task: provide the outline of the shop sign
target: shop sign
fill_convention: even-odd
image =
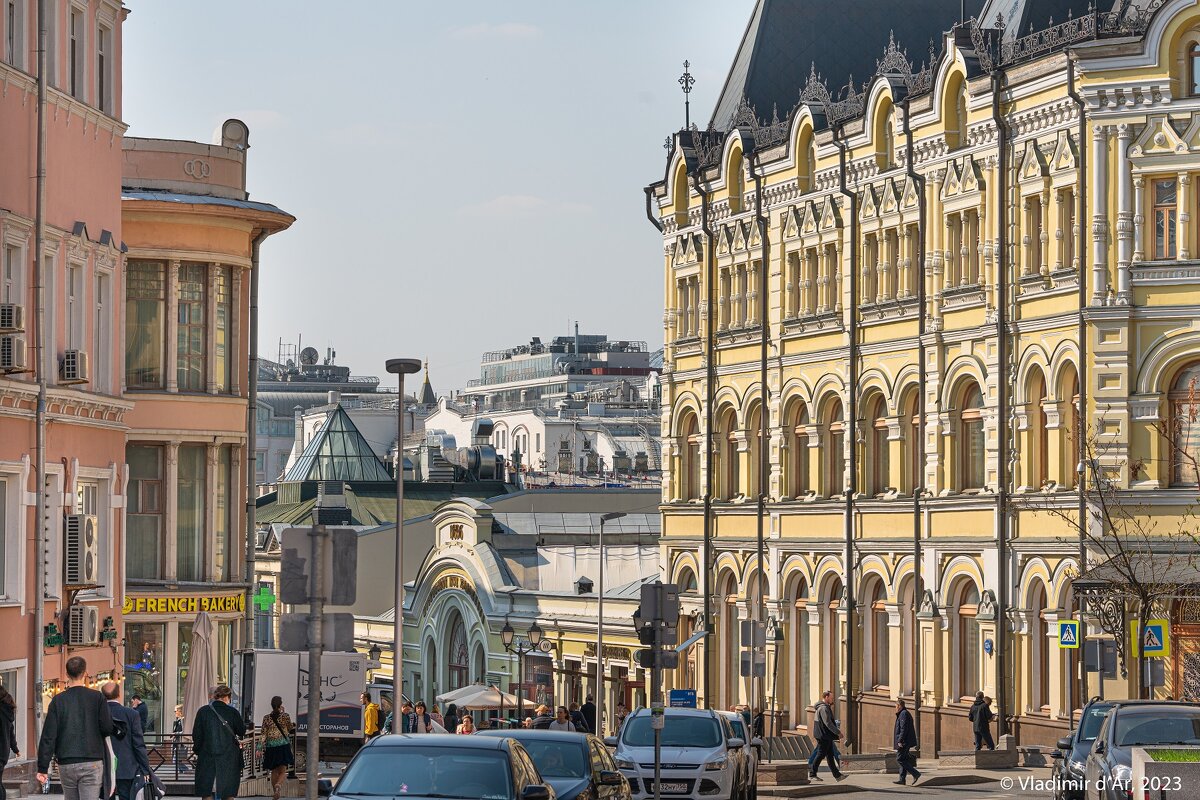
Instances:
[[[126,596],[123,606],[123,614],[193,614],[203,611],[211,613],[243,613],[245,609],[245,594],[240,593],[232,595],[173,595],[151,596]]]

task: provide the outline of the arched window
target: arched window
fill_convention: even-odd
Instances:
[[[1048,627],[1045,617],[1045,611],[1047,604],[1045,585],[1039,581],[1031,597],[1029,610],[1030,662],[1030,706],[1035,711],[1046,710],[1049,705],[1049,657]]]
[[[1079,405],[1080,400],[1078,374],[1073,364],[1067,364],[1059,381],[1058,396],[1061,410],[1059,431],[1060,453],[1060,467],[1058,480],[1061,485],[1075,488],[1078,480],[1077,466],[1080,462],[1079,445],[1084,434],[1080,424]]]
[[[958,440],[959,470],[959,490],[973,490],[983,488],[985,484],[985,472],[986,442],[984,430],[982,394],[977,384],[972,382],[963,390],[959,414],[960,426]]]
[[[889,614],[886,605],[886,590],[882,580],[875,576],[871,581],[868,594],[867,625],[867,637],[869,673],[865,682],[866,688],[885,689],[889,686],[890,652]]]
[[[681,499],[690,500],[700,498],[700,440],[697,416],[688,409],[680,426],[677,447],[680,459],[678,483]]]
[[[448,681],[447,688],[451,690],[456,689],[469,685],[469,658],[465,625],[460,614],[455,610],[449,629],[449,652]]]
[[[686,225],[688,212],[690,207],[690,192],[685,164],[680,163],[675,175],[675,179],[672,189],[672,196],[677,224]]]
[[[1029,452],[1026,457],[1026,466],[1029,476],[1026,486],[1037,491],[1050,479],[1049,468],[1049,433],[1044,405],[1047,398],[1046,383],[1041,370],[1034,370],[1029,379],[1028,398],[1027,407]]]
[[[840,612],[843,585],[840,579],[832,578],[828,584],[821,616],[821,636],[822,658],[821,685],[819,691],[832,690],[836,692],[840,678],[840,661],[842,642]]]
[[[914,602],[914,591],[915,581],[910,577],[902,583],[902,588],[899,594],[900,608],[900,644],[901,648],[900,661],[900,685],[899,689],[901,696],[914,693],[913,668],[913,636],[915,607]]]
[[[738,435],[736,413],[732,407],[728,407],[721,412],[714,436],[719,458],[716,499],[730,500],[738,494],[740,484],[738,446]]]
[[[921,422],[918,415],[918,392],[922,389],[918,387],[908,392],[902,407],[901,420],[903,435],[904,471],[902,493],[912,495],[922,484],[924,467],[921,450]]]
[[[792,709],[792,724],[807,722],[803,711],[813,701],[808,695],[811,688],[811,655],[809,647],[809,619],[807,606],[808,590],[803,576],[794,581],[788,594],[788,624],[785,633],[785,643],[788,647],[791,679],[786,687],[781,686],[780,690],[786,693],[796,692],[794,696],[786,699]]]
[[[811,488],[809,476],[809,446],[807,406],[802,400],[796,400],[789,404],[785,427],[787,454],[787,495],[794,498],[799,497],[807,493]]]
[[[1180,371],[1174,382],[1169,395],[1172,433],[1172,486],[1196,486],[1198,482],[1198,467],[1200,463],[1200,363],[1194,363]]]
[[[721,707],[726,708],[731,704],[738,702],[737,686],[739,679],[740,666],[739,623],[736,601],[737,597],[737,583],[735,575],[731,572],[727,572],[719,579],[717,596],[720,619],[718,620],[720,664]]]
[[[946,116],[945,122],[947,144],[952,150],[967,146],[968,141],[967,136],[967,91],[965,81],[961,75],[956,73],[953,77],[947,96],[948,101],[944,112]]]
[[[885,97],[877,108],[873,134],[877,167],[881,170],[886,170],[895,166],[895,134],[893,116],[893,103]]]
[[[954,624],[955,630],[953,639],[957,639],[957,651],[956,656],[958,665],[953,686],[954,695],[964,700],[973,699],[974,695],[980,688],[980,630],[976,618],[980,597],[979,591],[973,580],[967,578],[961,582],[952,598],[951,607],[956,608]]]
[[[812,128],[805,126],[797,140],[796,160],[798,185],[801,193],[811,191],[814,187],[816,160]]]
[[[840,496],[846,488],[845,471],[845,456],[844,452],[846,425],[843,417],[841,400],[834,400],[828,406],[824,421],[827,432],[827,440],[828,444],[823,461],[825,472],[823,479],[823,495],[830,497]]]
[[[879,495],[886,491],[889,485],[890,473],[889,444],[889,424],[886,416],[887,410],[882,394],[877,393],[867,405],[865,440],[867,445],[865,461],[867,484],[867,495]]]
[[[1188,72],[1187,93],[1191,96],[1200,96],[1200,42],[1194,42],[1189,46],[1186,57]]]
[[[762,403],[758,402],[750,411],[746,428],[746,434],[749,444],[747,494],[756,498],[760,492],[761,457],[763,452],[762,425]],[[765,484],[762,488],[763,495],[767,494],[768,488]],[[764,476],[769,475],[769,471]]]
[[[743,196],[745,191],[743,169],[743,157],[740,149],[735,149],[732,153],[728,165],[727,181],[729,206],[732,213],[741,212]]]

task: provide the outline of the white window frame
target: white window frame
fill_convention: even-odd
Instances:
[[[29,505],[26,501],[30,499],[21,489],[27,477],[22,464],[9,462],[0,464],[0,514],[3,518],[3,527],[0,540],[5,549],[3,583],[0,587],[0,605],[23,605],[25,598],[25,532]]]
[[[86,278],[86,263],[72,258],[67,265],[64,303],[66,312],[65,327],[66,336],[65,349],[87,350],[86,333],[87,301]]]
[[[28,721],[27,716],[32,704],[28,694],[28,661],[23,659],[0,661],[0,673],[9,672],[15,672],[16,676],[12,686],[5,685],[5,689],[9,691],[16,703],[15,712],[15,728],[19,750],[24,758],[29,758],[27,754],[32,753],[27,741]]]
[[[3,243],[2,260],[0,264],[0,302],[24,304],[25,299],[23,286],[24,268],[23,246],[6,239]]]
[[[113,94],[115,83],[114,78],[115,38],[113,21],[98,13],[95,34],[96,47],[94,53],[95,74],[94,89],[95,105],[102,112],[110,116],[115,116],[115,104]],[[105,64],[101,65],[101,55],[103,55]]]
[[[64,90],[73,97],[82,102],[87,102],[87,80],[89,59],[88,54],[87,18],[88,12],[86,5],[80,6],[73,2],[68,4],[67,23],[67,72]],[[74,43],[74,62],[72,65],[72,43]]]
[[[111,390],[110,381],[112,350],[111,340],[115,308],[112,297],[113,276],[110,271],[97,269],[95,273],[92,306],[93,321],[92,325],[91,372],[90,390],[97,392],[107,392]]]
[[[46,344],[44,352],[44,366],[47,383],[55,386],[58,382],[59,352],[58,348],[56,291],[57,285],[55,267],[58,256],[59,242],[46,243],[42,258],[42,273],[44,281],[44,292],[47,299],[45,306]]]
[[[4,62],[18,69],[25,70],[25,53],[26,49],[24,43],[26,24],[25,16],[26,12],[26,3],[21,0],[4,0],[3,13],[3,18],[0,22],[4,28],[3,52],[2,54]],[[14,24],[9,25],[10,13]]]
[[[70,498],[74,514],[93,514],[97,519],[97,537],[100,566],[98,580],[99,588],[86,592],[89,597],[111,599],[114,595],[114,546],[112,534],[114,527],[114,504],[111,496],[112,472],[105,468],[76,467],[78,474]],[[87,504],[83,503],[87,494],[91,494]]]

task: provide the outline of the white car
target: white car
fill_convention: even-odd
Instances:
[[[763,741],[751,737],[747,729],[744,717],[739,712],[717,711],[718,715],[726,719],[732,731],[732,736],[743,741],[746,745],[738,750],[742,762],[744,778],[747,787],[747,796],[752,800],[757,800],[757,772],[760,749]]]
[[[673,800],[749,800],[751,786],[745,781],[741,751],[746,741],[735,736],[727,720],[712,710],[684,708],[666,708],[661,740],[661,796]],[[654,736],[650,710],[643,708],[635,711],[627,717],[618,737],[608,739],[606,743],[615,746],[616,765],[629,780],[633,799],[654,797]]]

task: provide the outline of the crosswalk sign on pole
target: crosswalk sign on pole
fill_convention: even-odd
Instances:
[[[1138,635],[1138,621],[1135,619],[1130,621],[1131,636],[1133,655],[1138,656],[1143,654],[1149,657],[1161,658],[1170,656],[1170,622],[1166,619],[1149,619],[1141,636]]]
[[[1072,621],[1059,621],[1059,649],[1075,649],[1079,648],[1079,625],[1078,621],[1070,620]]]

